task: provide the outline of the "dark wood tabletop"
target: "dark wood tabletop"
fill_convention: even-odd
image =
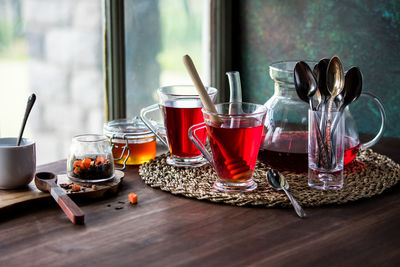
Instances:
[[[280,208],[270,209],[259,207],[239,207],[196,200],[174,195],[146,186],[139,176],[137,167],[129,167],[120,192],[115,196],[92,201],[77,202],[86,215],[85,225],[73,225],[52,199],[41,200],[10,210],[0,216],[0,266],[52,266],[63,265],[86,266],[174,266],[178,265],[197,266],[234,266],[245,265],[270,266],[400,266],[400,186],[397,185],[378,196],[339,206],[327,206],[316,208],[307,208],[308,219],[299,219],[291,208]],[[389,156],[400,163],[400,139],[384,138],[374,147],[375,151]],[[51,171],[65,174],[65,161],[60,161],[38,167],[38,171]],[[135,192],[139,197],[138,205],[130,205],[128,199],[129,192]]]

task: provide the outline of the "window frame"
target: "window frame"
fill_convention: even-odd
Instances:
[[[104,11],[104,62],[105,84],[106,120],[108,121],[122,118],[126,118],[126,85],[125,46],[124,7],[124,0],[103,0]],[[210,50],[207,56],[209,57],[205,62],[209,63],[210,81],[210,85],[217,88],[219,92],[217,102],[225,102],[229,100],[229,88],[225,73],[233,70],[233,58],[232,53],[233,49],[232,34],[232,15],[233,5],[231,0],[210,0],[208,4],[210,9],[208,13],[210,16],[209,30],[210,34],[209,43]]]
[[[232,55],[233,51],[232,33],[233,29],[232,19],[233,1],[229,0],[211,0],[210,10],[211,8],[211,21],[210,26],[211,42],[210,46],[211,50],[211,63],[210,67],[211,71],[211,84],[219,90],[217,102],[225,102],[229,101],[229,85],[226,76],[226,72],[234,70],[233,59]]]
[[[107,121],[118,119],[126,117],[126,80],[125,51],[125,41],[124,8],[124,0],[103,0],[104,14],[104,64],[105,86],[105,117]]]

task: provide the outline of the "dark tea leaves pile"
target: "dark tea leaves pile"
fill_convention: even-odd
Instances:
[[[112,176],[113,171],[111,162],[106,158],[98,156],[93,156],[91,157],[89,156],[82,159],[74,159],[72,165],[73,172],[69,173],[70,176],[84,180],[95,180],[104,179]]]

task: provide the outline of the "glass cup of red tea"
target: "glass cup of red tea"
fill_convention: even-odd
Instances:
[[[142,109],[141,112],[141,118],[147,126],[157,137],[162,143],[168,147],[171,155],[167,159],[167,164],[179,167],[198,167],[207,163],[201,153],[188,137],[188,130],[190,126],[204,122],[202,111],[202,103],[195,87],[188,85],[175,85],[162,87],[157,90],[160,102]],[[148,113],[159,110],[161,109],[164,121],[165,134],[155,128],[147,116]],[[217,93],[217,89],[210,87],[206,87],[209,96],[214,103]],[[198,133],[199,140],[204,146],[207,136],[205,129]]]
[[[260,145],[262,141],[264,128],[264,123],[267,109],[262,105],[252,103],[232,102],[230,103],[223,103],[215,105],[217,113],[209,112],[203,108],[204,123],[193,125],[189,130],[189,137],[210,163],[216,171],[218,178],[214,184],[214,188],[220,191],[227,192],[244,192],[251,191],[257,188],[257,184],[252,178]],[[205,128],[207,130],[212,156],[207,150],[201,140]]]

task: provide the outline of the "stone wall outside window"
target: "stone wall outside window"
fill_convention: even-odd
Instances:
[[[75,135],[87,133],[102,133],[102,126],[105,118],[104,105],[103,52],[102,17],[102,5],[101,0],[57,0],[24,0],[21,7],[29,53],[29,86],[31,91],[37,93],[37,102],[29,124],[32,130],[33,137],[37,143],[37,155],[39,164],[67,157],[71,138]]]

